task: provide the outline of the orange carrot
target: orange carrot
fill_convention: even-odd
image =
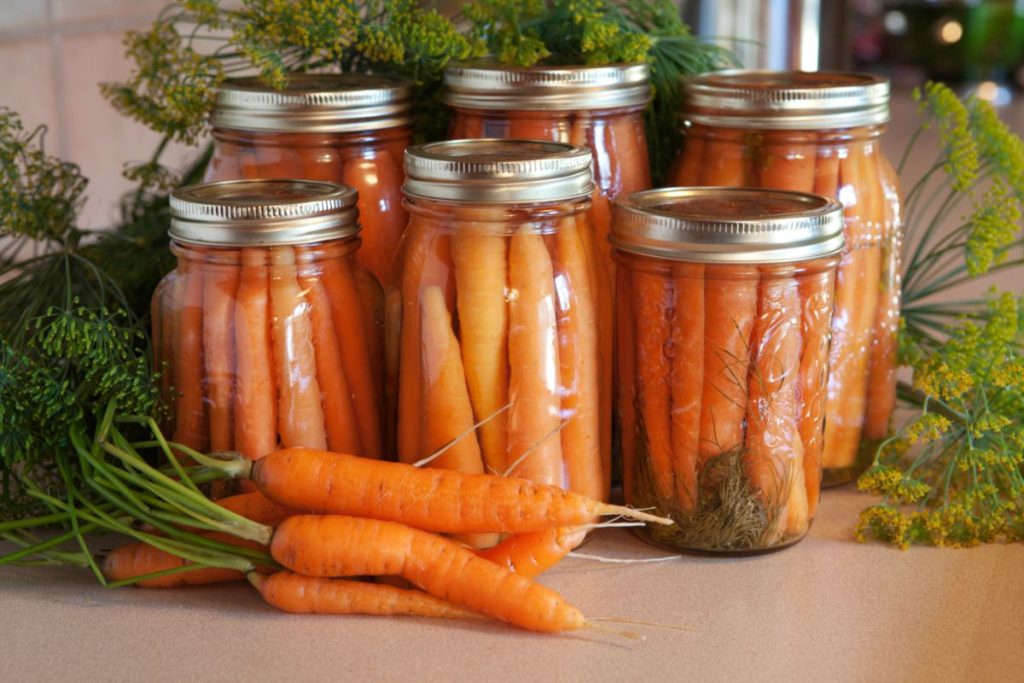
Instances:
[[[292,516],[277,527],[270,545],[272,557],[289,569],[305,576],[328,577],[375,575],[400,575],[431,595],[529,630],[555,632],[579,629],[587,624],[582,614],[564,601],[557,593],[478,556],[448,539],[397,523],[335,515]]]
[[[159,572],[167,571],[191,565],[190,561],[140,542],[124,544],[112,550],[103,560],[101,569],[105,577],[111,581],[121,581]],[[171,588],[192,585],[202,585],[243,579],[242,572],[231,569],[198,566],[194,569],[173,572],[157,577],[138,581],[134,585],[149,588]]]
[[[481,220],[456,231],[451,240],[451,250],[455,271],[457,304],[463,361],[475,421],[489,420],[479,428],[480,445],[487,470],[501,474],[507,469],[506,442],[506,414],[498,413],[508,402],[508,359],[507,355],[508,305],[505,299],[507,283],[507,239],[502,233],[502,224],[484,222],[488,216],[480,215]]]
[[[673,459],[672,468],[675,474],[675,496],[681,510],[692,510],[696,507],[702,388],[704,381],[704,266],[700,264],[680,264],[673,265],[673,281],[675,293],[674,313],[671,323],[671,362],[669,383],[671,394],[671,448]]]
[[[758,186],[762,188],[810,192],[814,189],[816,166],[816,134],[798,131],[762,131],[763,143],[758,162]]]
[[[637,379],[637,403],[643,432],[654,492],[660,500],[672,500],[676,489],[673,462],[670,417],[670,365],[666,353],[670,336],[670,313],[675,298],[671,280],[661,273],[638,270],[634,275],[633,283],[636,315]]]
[[[609,196],[614,199],[621,194],[627,194],[651,187],[650,166],[647,147],[643,142],[644,133],[642,120],[633,114],[620,114],[611,117],[606,131],[608,155],[613,159],[617,167],[618,183],[613,187],[607,189]],[[607,241],[607,233],[598,234],[599,244]]]
[[[362,245],[356,256],[357,260],[382,282],[388,277],[392,261],[407,220],[407,215],[402,205],[401,183],[404,176],[401,166],[384,150],[364,150],[363,155],[345,161],[342,182],[357,189],[359,215],[362,226]]]
[[[838,199],[839,175],[839,154],[833,143],[829,144],[826,138],[820,136],[816,156],[813,193]]]
[[[864,436],[868,439],[877,440],[888,436],[890,421],[896,402],[896,359],[900,301],[900,264],[899,243],[893,241],[893,235],[899,225],[899,198],[898,179],[894,169],[881,153],[870,155],[878,166],[873,175],[881,178],[882,229],[881,240],[882,282],[874,326],[874,338],[871,348],[864,429]]]
[[[284,447],[307,446],[315,448],[326,448],[326,437],[324,415],[320,400],[321,389],[317,378],[308,303],[298,283],[295,254],[292,246],[270,248],[270,296],[273,349],[279,395],[278,430]]]
[[[768,507],[787,517],[786,531],[795,534],[803,533],[807,524],[807,494],[803,470],[803,449],[798,427],[800,410],[798,394],[801,345],[801,329],[800,300],[796,281],[777,268],[765,273],[759,285],[758,315],[752,332],[753,356],[751,360],[753,368],[749,382],[747,428],[744,467],[748,479]]]
[[[406,464],[380,461],[306,448],[293,448],[275,452],[255,462],[236,463],[266,496],[289,508],[311,512],[344,514],[401,522],[424,530],[449,533],[478,533],[493,532],[520,533],[544,530],[552,527],[586,524],[595,516],[612,514],[640,520],[665,523],[669,520],[621,506],[606,504],[557,487],[539,484],[524,479],[486,474],[469,474],[434,468],[417,468]]]
[[[638,436],[635,400],[636,396],[636,367],[635,300],[631,268],[621,268],[618,274],[615,295],[615,318],[617,322],[615,330],[616,368],[616,384],[619,390],[616,404],[619,427],[619,445],[622,468],[623,494],[628,505],[633,503],[634,487],[635,449]]]
[[[272,525],[297,512],[271,500],[259,491],[252,491],[214,500],[218,505],[258,523]]]
[[[871,186],[864,150],[852,147],[848,158],[840,160],[840,178],[846,223],[847,247],[837,271],[830,355],[830,371],[827,393],[823,462],[824,467],[843,468],[855,465],[864,417],[868,372],[867,364],[878,301],[877,289],[880,278],[880,248],[872,241],[872,234],[877,228],[875,221],[881,214],[876,189]]]
[[[239,149],[236,145],[223,141],[217,141],[215,151],[204,173],[203,182],[206,183],[224,180],[243,178]]]
[[[747,132],[741,130],[718,129],[704,133],[705,139],[699,185],[704,186],[719,186],[740,187],[749,186],[748,178],[751,161],[746,142]]]
[[[554,280],[552,263],[543,237],[536,226],[528,223],[520,226],[510,240],[509,257],[509,286],[510,292],[508,349],[510,374],[507,448],[508,458],[513,474],[541,483],[560,485],[565,483],[560,440],[556,432],[560,425],[560,407],[558,337],[555,307]]]
[[[443,293],[438,286],[424,288],[421,295],[422,374],[424,399],[423,440],[421,452],[432,453],[455,441],[443,454],[430,462],[431,466],[469,473],[482,473],[484,469],[479,445],[473,429],[474,420],[461,358],[459,343],[454,334]]]
[[[370,373],[373,389],[376,393],[378,414],[375,424],[380,424],[380,414],[383,409],[384,345],[384,294],[381,283],[367,270],[354,263],[350,269],[354,278],[363,312],[363,324],[362,328],[368,348]]]
[[[354,405],[354,394],[351,390],[343,366],[339,344],[339,337],[332,319],[331,304],[323,281],[307,271],[299,276],[299,282],[304,291],[309,307],[309,314],[316,365],[317,379],[321,392],[327,442],[330,450],[359,454],[364,452]],[[358,333],[351,333],[352,340],[358,339]]]
[[[352,266],[345,257],[324,259],[320,264],[322,281],[327,293],[334,329],[339,341],[341,365],[347,381],[356,418],[356,424],[362,449],[359,454],[367,457],[378,458],[383,456],[380,384],[373,367],[375,333],[366,326],[365,292],[361,292],[356,274],[360,270]]]
[[[527,578],[534,578],[551,568],[582,543],[587,534],[588,526],[575,526],[573,527],[556,527],[546,530],[509,536],[494,547],[475,551],[478,556],[493,562]]]
[[[567,116],[552,112],[527,112],[511,114],[508,118],[508,128],[507,137],[513,139],[542,140],[549,140],[559,142],[568,142],[570,137],[570,124]]]
[[[271,325],[270,320],[267,258],[264,250],[259,248],[244,248],[241,253],[241,271],[235,310],[234,328],[236,337],[235,448],[250,459],[259,458],[277,447],[277,393],[273,368]]]
[[[207,421],[203,392],[203,314],[202,307],[204,274],[201,267],[188,263],[188,258],[179,261],[174,304],[177,310],[175,315],[177,326],[174,347],[174,386],[178,394],[175,406],[175,425],[172,440],[197,450],[207,450]]]
[[[151,339],[153,351],[152,359],[154,371],[160,372],[160,396],[165,405],[169,407],[173,406],[172,388],[174,379],[174,338],[177,316],[176,305],[172,303],[170,298],[177,288],[177,273],[172,272],[159,283],[153,297],[151,305],[152,334]]]
[[[821,475],[821,457],[823,442],[822,426],[824,418],[830,324],[832,309],[831,301],[834,288],[833,271],[806,273],[799,278],[799,290],[801,302],[801,336],[804,341],[800,365],[800,382],[801,410],[799,428],[804,454],[804,474],[807,487],[808,515],[813,517],[819,500]]]
[[[324,614],[403,615],[442,618],[473,618],[476,614],[418,590],[403,589],[387,585],[340,579],[309,577],[285,571],[280,571],[266,576],[251,572],[246,576],[268,604],[286,612],[300,614]]]
[[[487,121],[482,112],[470,110],[459,110],[456,115],[456,120],[462,120],[462,125],[457,135],[452,135],[449,139],[476,139],[488,137],[485,133],[485,129]],[[499,135],[498,137],[508,137],[505,135]]]
[[[558,331],[558,355],[560,366],[560,382],[562,389],[561,413],[566,422],[561,432],[561,447],[569,486],[573,490],[595,499],[603,499],[606,487],[605,479],[608,472],[603,466],[601,442],[602,428],[601,360],[598,342],[598,324],[591,265],[574,217],[569,215],[561,220],[555,234],[560,285],[555,287]]]
[[[701,136],[691,132],[686,136],[684,148],[678,160],[669,174],[670,184],[676,186],[692,186],[697,184],[700,179],[704,160],[705,139]]]
[[[208,393],[208,403],[210,431],[210,448],[215,451],[229,450],[234,446],[234,418],[232,406],[232,397],[235,383],[234,314],[235,300],[239,282],[239,269],[236,265],[208,264],[204,267],[203,300],[203,354]]]
[[[704,384],[701,397],[701,421],[699,449],[699,469],[712,457],[733,450],[743,444],[744,420],[747,409],[747,378],[749,366],[750,338],[757,312],[758,278],[756,269],[741,265],[706,265],[705,306]]]

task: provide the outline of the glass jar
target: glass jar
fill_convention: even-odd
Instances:
[[[314,181],[251,180],[221,182],[180,188],[170,194],[171,246],[178,265],[157,287],[152,304],[156,367],[163,369],[165,401],[170,410],[173,440],[200,451],[238,450],[254,460],[280,447],[306,446],[378,458],[382,455],[382,401],[380,365],[382,290],[354,260],[359,243],[355,192],[351,188]]]
[[[472,64],[447,68],[444,77],[444,100],[455,111],[449,138],[510,138],[551,140],[590,148],[593,153],[594,192],[591,203],[590,218],[598,250],[610,275],[614,275],[608,240],[612,202],[618,195],[652,187],[643,113],[651,97],[650,68],[646,63],[584,67],[569,66],[520,68],[496,65]]]
[[[896,397],[896,351],[900,301],[900,254],[902,239],[899,192],[894,171],[881,149],[880,137],[889,118],[889,82],[881,77],[854,73],[733,71],[703,74],[685,84],[686,145],[669,180],[681,186],[706,185],[756,187],[810,192],[839,199],[845,207],[847,249],[837,270],[823,454],[823,486],[838,485],[855,479],[872,460],[879,443],[887,436]]]
[[[617,403],[625,501],[639,508],[651,507],[675,519],[673,526],[649,525],[640,531],[646,539],[675,549],[714,552],[753,552],[783,547],[801,539],[809,529],[818,503],[823,409],[835,270],[843,244],[842,206],[836,201],[812,194],[729,188],[673,188],[635,193],[616,202],[611,237],[618,266],[615,319],[620,384]]]
[[[599,270],[586,211],[592,190],[590,150],[560,143],[496,140],[464,140],[411,147],[406,154],[406,206],[411,217],[387,292],[386,335],[393,402],[397,415],[397,453],[402,462],[428,461],[430,465],[464,471],[513,475],[574,490],[599,499],[608,498],[610,461],[610,403],[608,399],[610,353],[603,359],[597,308]]]
[[[355,258],[381,282],[385,281],[407,217],[401,205],[402,156],[411,139],[411,86],[402,80],[358,74],[292,74],[284,90],[275,90],[255,78],[228,79],[220,88],[211,120],[214,151],[205,176],[206,181],[234,179],[310,179],[347,185],[357,189],[362,245]]]

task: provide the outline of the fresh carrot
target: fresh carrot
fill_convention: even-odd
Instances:
[[[374,374],[373,351],[376,335],[366,324],[365,293],[360,289],[356,275],[359,269],[352,266],[346,258],[340,256],[323,259],[320,264],[322,281],[327,293],[334,330],[338,338],[342,371],[347,381],[362,450],[358,454],[377,459],[383,456],[380,379]]]
[[[813,191],[816,170],[817,134],[798,131],[762,131],[763,142],[758,162],[758,186],[763,188],[807,192]]]
[[[673,282],[675,294],[674,312],[671,322],[670,346],[671,350],[669,383],[671,394],[671,448],[673,459],[672,466],[675,476],[675,497],[682,510],[694,510],[697,502],[697,484],[702,388],[704,380],[704,329],[705,319],[704,266],[700,264],[680,264],[673,265]]]
[[[802,533],[807,523],[807,495],[803,473],[803,449],[798,427],[800,410],[798,393],[801,346],[801,325],[800,300],[796,280],[778,268],[765,273],[759,285],[757,318],[752,331],[753,356],[751,360],[753,369],[749,381],[747,425],[744,467],[748,479],[768,507],[787,515],[786,531]]]
[[[307,266],[299,276],[299,281],[309,306],[309,314],[316,365],[317,379],[320,390],[326,433],[327,445],[331,450],[359,454],[364,452],[354,404],[354,394],[351,390],[344,370],[339,346],[340,338],[332,319],[332,308],[324,283]],[[350,333],[353,340],[358,338],[358,332]]]
[[[551,568],[582,543],[586,537],[589,526],[573,526],[571,527],[556,527],[540,531],[509,536],[493,547],[475,551],[478,556],[504,567],[515,573],[528,578],[534,578]]]
[[[469,474],[434,468],[419,468],[400,463],[380,461],[306,448],[292,448],[274,452],[254,462],[242,459],[230,465],[251,480],[269,498],[289,508],[311,512],[344,514],[386,520],[399,521],[424,530],[449,533],[481,533],[490,532],[521,533],[544,530],[554,526],[571,526],[589,523],[594,516],[613,515],[658,523],[671,523],[666,519],[621,506],[606,504],[569,491],[519,478],[482,474]]]
[[[301,515],[289,518],[276,528],[270,546],[272,556],[285,567],[304,576],[331,577],[374,575],[399,575],[431,595],[529,630],[555,632],[579,629],[587,624],[583,615],[552,590],[473,554],[470,550],[442,537],[393,522],[334,515]]]
[[[235,448],[252,460],[274,450],[277,445],[277,392],[273,366],[267,258],[264,250],[259,248],[244,248],[241,252],[241,271],[235,310],[234,328],[236,339]]]
[[[705,269],[705,306],[704,383],[701,398],[701,421],[699,449],[700,468],[712,457],[731,451],[743,444],[744,420],[747,411],[748,377],[751,332],[756,318],[758,291],[758,274],[755,268],[733,265],[708,264]]]
[[[510,240],[509,257],[509,286],[510,292],[508,349],[509,355],[509,399],[511,406],[508,419],[507,456],[513,474],[541,483],[560,485],[565,484],[560,440],[556,432],[560,425],[560,406],[558,342],[555,302],[553,267],[544,239],[537,226],[527,223],[520,226]]]
[[[123,581],[158,572],[167,572],[191,565],[189,561],[141,542],[124,544],[114,549],[102,560],[101,569],[105,577],[110,581]],[[135,582],[137,586],[149,588],[172,588],[193,585],[202,585],[243,579],[244,575],[238,570],[202,566],[198,566],[193,569],[177,571],[160,576]]]
[[[175,300],[177,329],[174,344],[174,386],[178,394],[175,406],[175,425],[172,440],[197,450],[205,450],[207,445],[207,420],[203,392],[203,312],[202,307],[204,274],[202,268],[186,259],[180,259],[178,267],[178,277],[175,288]]]
[[[670,182],[672,186],[693,186],[699,183],[704,161],[704,151],[705,141],[702,136],[691,132],[686,136],[684,149],[669,174]]]
[[[421,331],[423,364],[422,370],[424,402],[423,441],[421,452],[432,453],[451,443],[450,447],[429,464],[433,466],[468,473],[480,473],[484,471],[479,443],[473,431],[474,420],[458,341],[451,326],[451,319],[441,289],[435,285],[423,289],[421,296]]]
[[[204,268],[203,297],[203,355],[207,385],[210,434],[210,448],[216,452],[233,448],[234,434],[233,394],[235,379],[234,307],[239,281],[239,268],[233,264],[207,264]]]
[[[274,356],[279,394],[278,430],[284,447],[303,446],[326,448],[326,436],[324,415],[320,400],[321,389],[317,378],[315,353],[312,344],[313,337],[308,303],[298,283],[295,253],[291,246],[270,248],[270,298]]]
[[[507,354],[508,306],[506,301],[508,240],[502,233],[502,224],[494,220],[487,222],[488,214],[478,215],[480,220],[457,230],[451,240],[451,252],[455,270],[457,306],[459,321],[462,356],[475,421],[488,421],[479,428],[480,445],[487,470],[496,473],[503,473],[508,465],[506,450],[506,414],[499,412],[508,402],[508,358]]]
[[[840,184],[853,190],[842,194],[846,224],[847,248],[837,270],[827,393],[823,467],[841,468],[853,466],[856,460],[865,411],[868,371],[867,363],[878,302],[877,290],[880,279],[880,248],[872,241],[872,232],[877,229],[873,219],[880,216],[876,189],[870,186],[865,151],[857,147],[851,149],[848,158],[840,160]]]
[[[607,471],[602,460],[602,403],[607,403],[607,394],[601,392],[602,371],[599,345],[596,300],[597,293],[593,286],[590,262],[574,217],[568,216],[561,220],[555,234],[557,249],[560,286],[554,287],[557,310],[559,371],[562,390],[561,413],[566,422],[561,432],[561,447],[569,486],[573,490],[595,499],[604,499]]]
[[[403,589],[388,585],[340,579],[309,577],[286,571],[281,571],[265,576],[252,572],[246,576],[268,604],[286,612],[300,614],[353,614],[383,616],[388,615],[403,615],[442,618],[471,618],[477,616],[474,612],[457,607],[450,603],[418,590]]]
[[[619,270],[615,291],[615,317],[617,321],[615,332],[616,367],[616,382],[619,392],[616,403],[619,431],[618,437],[622,471],[623,494],[628,505],[633,503],[636,440],[638,436],[636,409],[636,340],[635,323],[636,319],[632,269],[627,267]]]
[[[266,497],[262,492],[252,491],[218,499],[214,501],[220,507],[243,516],[253,521],[263,524],[275,524],[287,517],[296,513],[296,511],[279,504]]]
[[[898,179],[894,169],[882,154],[876,153],[871,156],[877,165],[876,175],[881,178],[881,200],[883,212],[881,242],[882,281],[874,326],[874,335],[869,362],[864,435],[867,439],[877,440],[887,437],[889,430],[889,424],[896,402],[896,359],[900,301],[900,259],[898,243],[894,243],[893,236],[899,225],[899,198]]]
[[[357,189],[360,221],[363,226],[361,247],[356,256],[357,260],[383,282],[388,276],[397,246],[407,222],[407,215],[402,205],[401,183],[404,176],[402,169],[384,149],[364,150],[362,155],[345,161],[342,182]]]
[[[637,374],[637,404],[655,493],[660,500],[672,500],[676,489],[673,461],[670,416],[670,364],[666,352],[670,337],[671,310],[674,304],[672,280],[663,273],[638,270],[634,275],[633,282],[636,316]]]

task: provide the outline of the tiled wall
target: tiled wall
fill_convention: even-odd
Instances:
[[[0,0],[0,104],[20,113],[26,128],[45,123],[49,129],[46,139],[47,151],[79,164],[90,181],[82,225],[97,228],[113,224],[118,218],[118,200],[132,185],[120,176],[124,162],[148,159],[159,137],[141,125],[119,115],[101,96],[97,84],[127,78],[130,66],[123,56],[122,38],[127,29],[145,29],[168,0]],[[168,157],[173,165],[182,165],[194,150],[176,148]]]

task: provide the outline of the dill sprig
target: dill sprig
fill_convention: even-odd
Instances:
[[[919,412],[879,447],[872,466],[859,478],[858,488],[884,496],[882,502],[863,511],[856,530],[859,540],[877,539],[904,548],[914,544],[966,546],[987,542],[1024,540],[1024,313],[1020,293],[991,291],[986,299],[951,300],[950,292],[985,275],[1021,267],[1021,219],[1024,196],[1024,142],[1009,130],[989,103],[976,98],[960,99],[946,85],[931,83],[914,92],[924,118],[922,129],[935,129],[940,142],[934,163],[907,193],[904,207],[907,241],[900,336],[900,359],[913,370],[913,382],[899,384],[899,396]],[[919,138],[915,133],[901,163],[902,167]],[[950,228],[944,224],[959,213],[961,218]]]

